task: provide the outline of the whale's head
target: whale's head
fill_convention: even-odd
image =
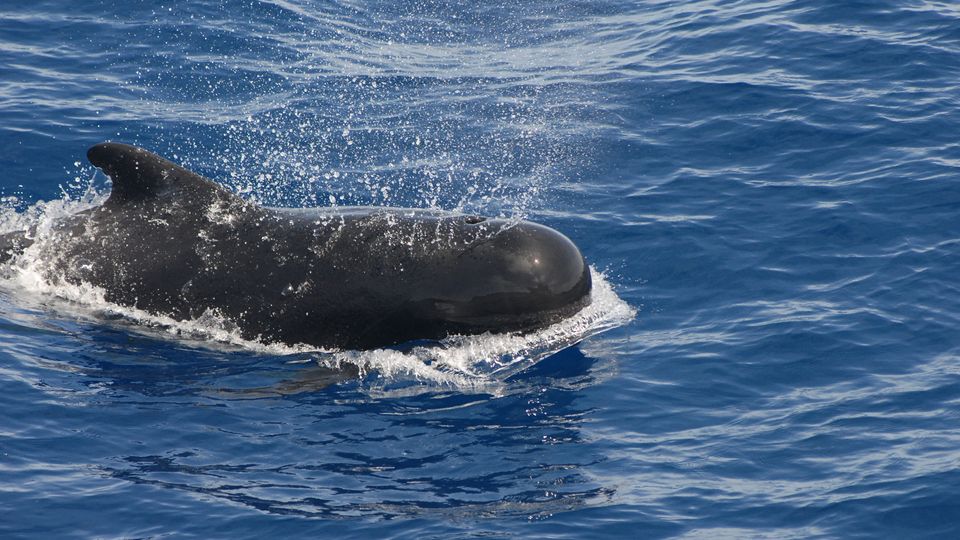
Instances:
[[[580,251],[571,240],[554,229],[531,222],[510,223],[502,220],[489,220],[482,225],[495,232],[460,252],[442,275],[436,275],[431,287],[435,295],[428,301],[436,316],[452,323],[454,327],[461,325],[470,332],[484,331],[523,330],[545,326],[577,312],[589,302],[592,283],[589,267]]]

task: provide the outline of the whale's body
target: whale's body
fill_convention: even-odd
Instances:
[[[113,184],[110,196],[102,205],[61,220],[39,248],[49,260],[49,278],[100,286],[108,301],[185,321],[212,312],[236,324],[243,337],[262,341],[340,348],[372,348],[418,339],[439,339],[451,334],[533,330],[577,312],[588,302],[591,285],[589,269],[577,247],[563,235],[542,225],[425,211],[386,208],[270,209],[244,200],[215,183],[143,149],[116,143],[101,143],[88,150],[89,161],[109,174]],[[1,260],[16,256],[34,241],[29,232],[0,236]]]

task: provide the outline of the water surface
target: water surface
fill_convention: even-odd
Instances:
[[[97,302],[89,291],[58,290],[24,272],[0,286],[0,536],[41,538],[330,536],[352,538],[550,537],[554,538],[953,537],[960,535],[960,292],[958,284],[960,185],[960,8],[937,1],[450,2],[203,1],[179,3],[48,0],[0,7],[0,163],[4,229],[94,203],[108,187],[83,158],[87,146],[109,139],[144,145],[266,204],[293,206],[389,205],[434,208],[538,220],[570,235],[610,288],[601,316],[563,333],[521,338],[494,335],[437,349],[309,354],[237,344],[215,320],[186,325],[142,318]]]

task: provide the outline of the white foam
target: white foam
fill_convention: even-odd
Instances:
[[[442,340],[438,346],[419,346],[407,351],[384,349],[369,351],[344,351],[333,353],[330,358],[322,361],[332,364],[347,362],[357,365],[364,372],[374,371],[389,378],[408,378],[460,388],[483,389],[496,393],[499,384],[510,376],[531,366],[540,360],[564,348],[603,331],[625,324],[635,317],[636,311],[616,295],[611,285],[602,273],[590,268],[594,284],[590,304],[578,313],[549,327],[530,333],[513,333],[452,336]]]

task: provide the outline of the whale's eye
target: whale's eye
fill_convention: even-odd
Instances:
[[[464,221],[468,224],[477,224],[486,221],[486,218],[481,216],[467,216]]]

